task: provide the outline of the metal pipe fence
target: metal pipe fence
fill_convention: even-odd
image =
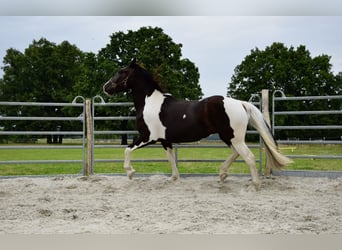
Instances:
[[[139,133],[135,130],[128,130],[124,129],[114,130],[98,130],[95,125],[98,123],[106,122],[134,121],[135,117],[132,111],[129,115],[115,116],[107,115],[109,116],[97,115],[96,110],[101,107],[102,109],[125,107],[132,108],[134,103],[106,103],[101,96],[96,96],[91,99],[91,114],[86,116],[86,101],[84,97],[79,96],[74,99],[72,103],[53,103],[31,102],[0,102],[0,107],[22,106],[29,107],[69,107],[73,109],[77,108],[81,110],[79,116],[60,116],[56,117],[48,116],[22,116],[20,113],[15,116],[6,115],[4,111],[0,117],[0,137],[18,135],[44,136],[51,135],[61,135],[76,136],[82,138],[81,145],[12,145],[0,144],[0,156],[2,149],[15,149],[19,150],[32,149],[78,149],[82,150],[82,158],[71,160],[64,159],[60,160],[4,160],[0,158],[0,166],[4,164],[31,164],[70,163],[82,163],[82,174],[93,174],[97,163],[124,163],[124,155],[122,151],[122,158],[114,159],[101,159],[95,158],[94,149],[109,148],[124,148],[128,145],[106,144],[102,143],[98,138],[112,136],[128,135],[132,137]],[[294,125],[288,126],[274,124],[277,116],[301,115],[338,115],[342,114],[342,110],[321,110],[317,111],[311,110],[307,111],[299,110],[278,111],[277,108],[280,102],[312,100],[342,100],[342,96],[317,96],[295,97],[286,97],[284,93],[280,91],[274,91],[272,101],[272,131],[275,135],[278,131],[285,130],[306,130],[321,129],[325,130],[334,129],[342,129],[342,124],[311,125],[299,126]],[[39,121],[43,122],[56,121],[64,122],[65,121],[82,123],[82,129],[73,131],[28,131],[24,130],[20,131],[6,131],[1,127],[3,122],[20,122],[22,121]],[[227,159],[187,159],[180,156],[179,151],[185,148],[228,148],[224,143],[214,145],[205,140],[200,143],[174,144],[177,163],[194,162],[202,162],[213,163],[222,162]],[[289,139],[287,140],[279,140],[278,144],[335,144],[342,145],[342,140],[297,140]],[[342,154],[340,155],[292,155],[288,157],[295,158],[336,159],[342,159]],[[257,148],[259,152],[257,159],[259,165],[259,172],[262,173],[263,158],[262,145],[262,141],[259,135],[259,143],[256,145],[247,145],[252,148]],[[261,109],[262,98],[258,95],[252,95],[249,101]],[[131,161],[133,162],[167,162],[166,157],[162,159],[137,159]],[[87,117],[91,117],[91,140],[87,142]],[[247,134],[257,134],[256,130],[248,130]],[[91,166],[91,173],[86,172],[87,166]],[[147,147],[161,147],[158,145],[151,145]],[[90,147],[91,150],[86,153],[86,149]],[[237,160],[238,163],[243,160]]]
[[[276,108],[281,103],[297,101],[324,100],[326,101],[331,100],[342,100],[342,95],[330,96],[307,96],[287,97],[282,91],[278,90],[273,93],[272,104],[272,132],[276,135],[277,131],[286,130],[297,130],[301,131],[308,130],[342,130],[342,125],[340,124],[333,125],[329,124],[313,125],[299,125],[283,126],[277,125],[275,121],[277,116],[288,116],[299,115],[303,116],[314,115],[338,115],[342,114],[342,110],[315,110],[299,111],[295,110],[281,111],[277,111]],[[341,134],[341,140],[331,140],[323,138],[319,140],[301,140],[297,139],[295,140],[291,139],[285,140],[278,140],[279,145],[280,144],[333,144],[342,145],[342,131]],[[342,151],[340,155],[292,155],[288,157],[294,158],[298,158],[325,159],[342,159]]]
[[[84,174],[85,164],[85,130],[86,132],[85,123],[85,99],[80,96],[74,98],[73,103],[58,103],[36,102],[0,102],[0,107],[4,108],[5,111],[0,116],[0,127],[3,126],[0,130],[0,136],[22,135],[23,136],[52,136],[56,135],[65,136],[76,136],[82,138],[82,142],[81,145],[28,145],[23,144],[14,146],[12,145],[0,144],[0,155],[2,150],[7,149],[25,150],[26,149],[52,149],[56,150],[61,149],[80,149],[82,152],[82,158],[80,159],[44,160],[30,160],[26,159],[20,160],[4,160],[0,158],[0,165],[9,164],[44,164],[59,163],[63,164],[68,163],[75,163],[82,164],[82,171]],[[20,131],[4,130],[4,126],[1,125],[2,121],[13,122],[14,126],[16,121],[39,121],[42,123],[49,121],[57,121],[64,122],[62,121],[81,122],[82,124],[82,129],[77,131],[65,131],[61,130],[41,131],[34,131],[24,130]],[[66,107],[70,107],[73,109],[80,108],[80,115],[76,117],[70,116],[61,116],[57,117],[43,116],[21,116],[20,112],[15,116],[6,114],[6,108],[11,106],[14,107],[57,107],[61,108]],[[76,102],[81,99],[81,103]]]
[[[106,103],[101,96],[95,96],[92,103],[93,125],[93,138],[92,149],[93,147],[92,164],[95,170],[95,164],[104,162],[123,163],[124,161],[123,157],[119,159],[95,159],[94,152],[94,148],[126,148],[128,145],[109,145],[97,144],[94,135],[128,135],[133,136],[138,134],[138,131],[134,130],[95,130],[95,121],[113,121],[136,120],[135,116],[96,116],[96,107],[134,107],[133,103],[129,102],[123,103]],[[177,166],[179,163],[192,162],[206,162],[211,163],[222,162],[227,159],[181,159],[179,155],[179,150],[186,148],[227,148],[227,145],[221,142],[217,145],[213,145],[207,142],[207,139],[203,139],[200,144],[187,143],[185,144],[173,144]],[[262,141],[259,136],[259,145],[247,145],[251,148],[258,148],[259,150],[258,157],[256,157],[256,160],[259,165],[259,171],[262,172]],[[261,100],[260,96],[255,94],[251,96],[249,101],[255,105],[261,108]],[[169,161],[165,158],[161,159],[135,159],[131,162],[167,162]],[[257,130],[248,130],[247,133],[250,134],[257,134]],[[158,145],[149,145],[146,147],[152,148],[161,147]],[[244,162],[241,160],[236,160],[236,162]],[[259,99],[253,102],[254,98]]]

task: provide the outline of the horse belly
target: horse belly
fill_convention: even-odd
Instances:
[[[192,123],[187,123],[183,121],[177,121],[179,122],[175,122],[171,125],[166,127],[166,140],[172,142],[172,143],[191,142],[197,141],[210,135],[210,134],[205,126],[202,126],[197,123],[196,124]]]

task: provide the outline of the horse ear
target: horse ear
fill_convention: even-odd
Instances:
[[[133,68],[136,64],[136,58],[133,58],[133,59],[130,64],[129,66]]]

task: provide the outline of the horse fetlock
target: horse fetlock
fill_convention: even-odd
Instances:
[[[220,181],[222,182],[226,181],[225,180],[228,176],[228,174],[224,172],[222,173],[220,173],[219,178],[220,176]]]
[[[271,178],[272,174],[272,169],[270,167],[266,167],[265,174],[264,174],[267,179]]]
[[[173,174],[170,179],[172,181],[177,181],[179,178],[179,174]]]
[[[255,192],[260,190],[260,186],[261,186],[259,182],[253,182],[248,186],[247,190],[250,191]]]
[[[129,179],[132,179],[136,171],[131,167],[129,168],[125,168],[127,175]]]
[[[135,170],[129,170],[131,171],[127,171],[127,175],[129,179],[132,179],[135,173]]]

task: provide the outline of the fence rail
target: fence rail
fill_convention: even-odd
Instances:
[[[287,97],[282,91],[278,90],[273,93],[272,104],[272,132],[276,135],[277,131],[284,130],[300,130],[298,131],[307,130],[342,130],[342,125],[330,125],[325,124],[319,125],[304,125],[280,126],[276,125],[275,121],[275,117],[280,116],[301,115],[305,116],[310,115],[337,115],[342,114],[342,110],[317,110],[299,111],[295,110],[281,111],[276,111],[276,108],[279,102],[303,101],[312,100],[342,100],[342,95],[330,96],[307,96]],[[292,140],[279,140],[278,143],[281,144],[335,144],[340,145],[342,144],[342,140]],[[328,155],[312,155],[308,156],[304,155],[292,155],[291,158],[303,158],[326,159],[342,159],[342,155],[338,156]]]
[[[101,96],[95,96],[88,102],[92,106],[87,114],[87,100],[80,96],[74,99],[72,103],[54,103],[32,102],[0,102],[0,107],[19,106],[46,107],[44,106],[57,107],[68,107],[81,109],[79,116],[72,117],[62,116],[58,117],[52,116],[0,116],[0,122],[21,121],[39,121],[43,122],[52,121],[63,121],[78,122],[82,123],[82,129],[79,131],[6,131],[0,129],[0,136],[21,135],[31,135],[35,136],[50,135],[59,135],[78,136],[82,138],[81,145],[61,145],[57,146],[51,145],[0,145],[0,155],[2,149],[16,149],[20,150],[31,149],[78,149],[82,150],[82,155],[81,159],[67,160],[9,160],[5,161],[0,158],[0,165],[7,164],[39,164],[62,163],[82,163],[82,171],[84,175],[93,174],[97,163],[112,163],[124,162],[123,158],[117,159],[96,159],[94,153],[94,149],[109,148],[125,148],[125,145],[115,145],[101,144],[100,140],[95,140],[95,136],[99,137],[110,135],[128,135],[133,136],[139,133],[135,130],[95,130],[95,123],[106,121],[128,121],[135,120],[135,116],[131,114],[120,116],[106,116],[96,115],[96,109],[100,107],[103,108],[133,107],[133,103],[129,102],[121,103],[105,103]],[[273,92],[272,105],[272,130],[275,135],[277,131],[286,130],[290,130],[325,129],[323,130],[336,129],[341,130],[342,126],[338,124],[334,125],[329,125],[281,126],[274,123],[277,116],[302,115],[338,115],[342,114],[342,110],[335,110],[303,111],[299,110],[279,111],[275,110],[279,102],[310,100],[329,100],[342,99],[342,96],[317,96],[295,97],[286,97],[284,93],[280,91]],[[185,148],[226,148],[226,144],[218,145],[214,145],[206,143],[199,144],[174,144],[177,163],[184,162],[221,162],[226,159],[181,159],[178,154],[178,150]],[[289,140],[279,140],[278,144],[333,144],[342,145],[342,140]],[[337,159],[342,159],[342,155],[293,155],[289,157],[296,158]],[[259,138],[259,145],[249,145],[249,147],[260,149],[257,159],[259,165],[259,172],[261,172],[263,163],[262,150],[262,142]],[[258,95],[253,95],[249,101],[260,107],[264,100]],[[131,161],[133,162],[166,162],[169,160],[165,159],[137,159]],[[257,134],[256,130],[248,130],[247,134]],[[161,147],[158,145],[151,145],[147,147]],[[257,101],[252,102],[256,97]],[[243,160],[237,160],[238,163]],[[76,102],[79,100],[83,102]]]
[[[95,159],[94,152],[94,148],[123,148],[128,147],[123,145],[106,145],[96,144],[96,139],[95,141],[94,135],[137,135],[139,131],[133,130],[104,130],[106,131],[95,130],[95,121],[114,121],[135,120],[135,116],[96,116],[96,107],[130,107],[134,108],[134,104],[130,102],[120,103],[106,103],[101,96],[94,96],[92,103],[93,127],[92,157],[91,155],[93,169],[90,171],[93,172],[96,167],[96,163],[111,162],[116,163],[120,162],[124,162],[124,158],[118,159]],[[227,145],[223,144],[221,145],[199,144],[174,144],[176,163],[185,162],[222,162],[227,159],[203,159],[199,160],[193,159],[180,159],[178,152],[179,149],[184,148],[227,148]],[[262,142],[260,138],[258,146],[249,145],[249,147],[259,148],[258,158],[256,160],[259,164],[259,171],[262,172]],[[136,159],[131,162],[168,162],[168,159]],[[250,102],[257,106],[261,107],[261,99],[259,95],[252,95]],[[247,133],[250,134],[257,134],[257,131],[253,130],[248,130]],[[161,146],[155,145],[149,145],[146,147],[159,147]],[[256,101],[252,102],[252,99],[259,99]],[[242,162],[242,160],[236,160],[236,162]]]
[[[2,160],[0,157],[0,165],[9,164],[33,164],[70,163],[82,163],[82,172],[85,172],[85,124],[85,101],[84,97],[76,96],[72,103],[58,103],[36,102],[0,102],[0,107],[18,106],[19,107],[23,106],[30,107],[69,107],[81,109],[80,113],[82,114],[77,117],[70,117],[62,116],[58,117],[44,116],[7,116],[4,114],[0,117],[0,121],[39,121],[43,122],[50,121],[77,121],[83,123],[82,130],[78,131],[30,131],[27,130],[23,131],[0,131],[0,135],[5,136],[17,135],[34,136],[43,136],[41,135],[49,136],[60,135],[64,136],[68,135],[73,136],[82,136],[82,145],[77,145],[73,146],[67,145],[52,146],[48,145],[22,145],[18,146],[4,145],[0,145],[0,150],[7,149],[25,150],[30,149],[78,149],[82,150],[82,158],[73,160],[67,159],[63,160]],[[82,103],[76,102],[81,98]]]

